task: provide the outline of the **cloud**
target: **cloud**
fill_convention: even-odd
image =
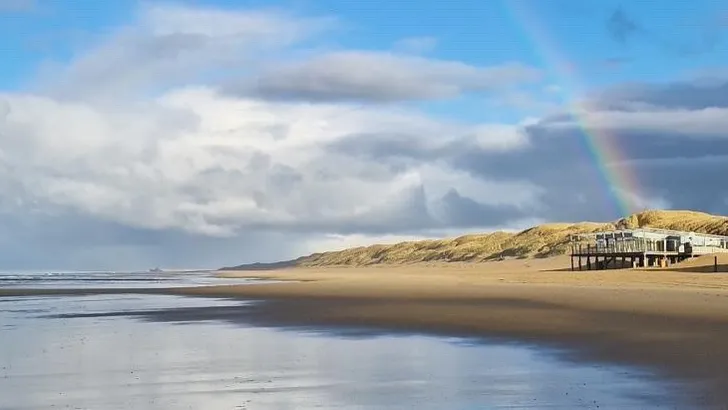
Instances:
[[[724,83],[717,81],[706,82],[697,80],[663,84],[625,84],[596,94],[576,112],[564,112],[546,117],[524,126],[529,144],[522,149],[505,152],[500,155],[484,152],[465,153],[454,157],[452,163],[476,176],[524,178],[539,186],[547,187],[540,199],[539,211],[553,219],[599,219],[594,215],[603,215],[602,220],[618,217],[617,197],[627,201],[633,211],[648,207],[671,207],[703,210],[708,212],[725,213],[728,209],[718,200],[728,193],[721,180],[728,174],[728,161],[723,160],[728,154],[728,113],[720,97]]]
[[[634,192],[622,189],[616,189],[616,193],[622,197],[626,198],[630,202],[632,207],[638,210],[663,209],[670,209],[672,206],[670,202],[664,198],[658,196],[646,197]]]
[[[500,152],[521,149],[529,144],[528,137],[519,126],[500,124],[483,124],[475,126],[464,126],[456,123],[440,122],[429,120],[422,118],[420,122],[410,124],[411,132],[395,134],[388,132],[381,131],[368,134],[356,134],[345,136],[328,144],[333,151],[353,155],[364,156],[372,160],[383,158],[397,158],[414,157],[435,161],[440,158],[445,158],[460,151],[483,151]]]
[[[644,40],[668,53],[682,57],[699,55],[714,51],[721,42],[722,32],[721,23],[713,16],[694,19],[689,16],[685,17],[680,21],[680,30],[657,30],[638,20],[635,16],[628,13],[621,6],[614,9],[606,20],[606,31],[614,41],[626,46],[630,44],[633,40],[638,38]]]
[[[692,138],[728,138],[725,131],[728,127],[728,108],[705,108],[697,110],[680,109],[674,110],[657,109],[641,111],[586,111],[574,116],[551,118],[541,123],[543,127],[551,129],[578,128],[585,124],[590,128],[597,129],[601,132],[610,132],[651,133],[668,137],[678,135],[683,135]]]
[[[360,51],[345,51],[318,55],[306,60],[273,67],[263,71],[253,79],[244,79],[239,83],[231,84],[224,88],[226,92],[237,95],[253,95],[262,98],[278,100],[386,102],[413,100],[432,100],[454,98],[469,92],[486,93],[537,80],[541,77],[536,69],[516,63],[512,63],[491,67],[478,67],[455,61],[437,60],[382,52]]]
[[[242,64],[253,64],[261,53],[272,52],[298,43],[334,24],[334,19],[328,17],[306,18],[279,12],[254,10],[235,11],[197,7],[193,8],[169,3],[148,3],[139,10],[137,23],[119,29],[100,41],[95,47],[80,54],[68,65],[49,65],[42,80],[41,88],[51,90],[51,94],[65,98],[98,99],[117,99],[130,96],[136,98],[148,94],[150,89],[159,91],[195,82],[239,68]]]
[[[246,231],[232,238],[219,238],[182,233],[173,230],[141,229],[102,220],[76,213],[65,213],[61,215],[30,214],[18,212],[12,214],[0,213],[0,224],[3,228],[0,238],[0,246],[7,250],[0,255],[0,265],[5,269],[34,269],[50,271],[67,270],[110,270],[129,269],[145,271],[154,266],[187,269],[211,268],[238,263],[242,260],[258,260],[269,261],[280,260],[297,254],[300,244],[309,239],[310,235],[264,231]]]
[[[646,31],[629,15],[625,12],[623,8],[619,7],[612,12],[607,20],[606,25],[607,30],[614,40],[622,44],[626,44],[635,36]]]
[[[399,40],[394,45],[394,50],[416,54],[423,54],[434,50],[438,44],[438,38],[427,36],[421,36],[419,37],[410,37]]]
[[[411,140],[390,138],[339,142],[337,148],[382,163],[436,162],[446,164],[476,180],[500,181],[521,181],[536,189],[519,191],[535,193],[536,201],[523,201],[529,206],[520,209],[515,200],[508,204],[509,210],[522,209],[522,214],[549,220],[610,220],[621,216],[621,202],[625,202],[633,212],[647,207],[696,209],[725,214],[727,210],[721,200],[728,192],[721,181],[728,173],[728,112],[715,97],[723,86],[722,82],[697,80],[660,84],[624,84],[593,95],[577,112],[561,112],[508,128],[512,146],[506,150],[480,150],[462,140],[441,139],[435,145],[420,145]],[[452,194],[449,199],[462,205],[456,214],[466,219],[478,214]],[[473,189],[482,192],[509,192],[505,187]],[[498,215],[498,204],[491,204],[490,215]],[[673,104],[680,96],[688,100],[690,104]],[[469,193],[479,202],[485,200]]]
[[[594,102],[606,108],[625,109],[632,107],[643,107],[647,109],[651,107],[661,107],[671,109],[691,109],[728,108],[728,78],[716,78],[709,81],[696,80],[656,84],[624,84],[602,92],[594,96]]]
[[[430,209],[453,188],[484,206],[520,205],[537,199],[531,195],[538,189],[522,183],[490,183],[461,176],[447,167],[405,162],[398,167],[373,163],[334,147],[342,141],[371,138],[389,142],[385,135],[398,135],[434,150],[439,144],[433,140],[452,134],[452,140],[468,141],[474,149],[501,151],[517,147],[523,142],[488,141],[489,134],[481,128],[440,123],[416,114],[336,105],[306,106],[224,97],[205,87],[179,90],[161,96],[155,104],[119,110],[34,96],[4,95],[9,112],[0,128],[4,141],[3,159],[8,198],[25,203],[41,204],[52,209],[69,210],[141,229],[173,229],[211,236],[233,236],[245,229],[328,231],[402,229],[414,230],[447,223],[449,215],[435,217]]]

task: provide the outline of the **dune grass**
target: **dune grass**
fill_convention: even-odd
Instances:
[[[243,265],[222,269],[226,270],[243,269],[274,269],[284,267],[351,266],[366,266],[382,264],[398,264],[464,262],[474,263],[515,258],[542,258],[567,254],[571,235],[613,229],[648,227],[724,235],[728,235],[728,217],[712,215],[693,211],[652,210],[641,212],[613,222],[605,223],[586,222],[574,223],[553,223],[536,226],[517,233],[499,232],[467,235],[454,238],[402,242],[390,245],[374,245],[313,254],[289,261],[269,264]]]
[[[593,232],[606,229],[648,227],[716,234],[728,235],[728,218],[694,211],[646,211],[609,223],[582,222],[578,223],[556,223],[540,225],[517,233],[500,232],[468,235],[455,238],[404,242],[391,245],[375,245],[315,254],[299,259],[297,265],[302,266],[331,266],[335,265],[364,266],[378,264],[403,264],[427,262],[480,262],[510,258],[542,258],[563,254],[568,251],[570,235]]]

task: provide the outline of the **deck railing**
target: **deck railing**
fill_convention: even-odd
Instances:
[[[586,244],[572,244],[572,254],[604,254],[627,253],[660,252],[675,252],[679,251],[676,249],[668,251],[666,244],[662,242],[640,241],[616,241],[606,245]]]

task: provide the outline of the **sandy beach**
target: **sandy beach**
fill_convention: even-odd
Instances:
[[[479,264],[445,264],[351,268],[330,268],[220,272],[221,276],[275,279],[282,282],[242,286],[217,286],[190,288],[135,290],[112,289],[90,293],[149,293],[242,298],[265,301],[233,313],[226,311],[227,319],[255,325],[348,327],[359,326],[382,331],[400,331],[462,336],[473,336],[546,345],[562,349],[565,359],[640,366],[687,385],[700,387],[700,407],[721,407],[728,399],[728,273],[702,273],[712,258],[665,270],[635,270],[572,272],[566,269],[568,257],[537,260],[516,260]],[[0,296],[35,294],[73,294],[74,290],[0,290]],[[183,314],[215,317],[215,311],[203,310]]]
[[[680,381],[700,383],[704,388],[703,406],[720,406],[728,400],[728,274],[701,273],[712,268],[712,257],[686,263],[667,270],[635,270],[572,272],[564,269],[568,264],[567,257],[539,260],[517,260],[479,264],[354,268],[301,269],[269,272],[224,272],[225,276],[252,276],[301,282],[262,285],[244,288],[208,288],[189,291],[198,294],[221,294],[250,298],[264,298],[272,301],[256,307],[249,317],[265,324],[363,325],[390,329],[503,338],[509,340],[543,343],[564,348],[566,357],[643,366]],[[722,268],[727,258],[719,259]]]

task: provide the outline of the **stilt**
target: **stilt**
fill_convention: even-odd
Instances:
[[[580,254],[578,258],[579,271],[580,271],[584,270],[582,268],[582,258]]]
[[[574,271],[575,269],[574,263],[574,259],[573,255],[570,257],[571,271]]]

